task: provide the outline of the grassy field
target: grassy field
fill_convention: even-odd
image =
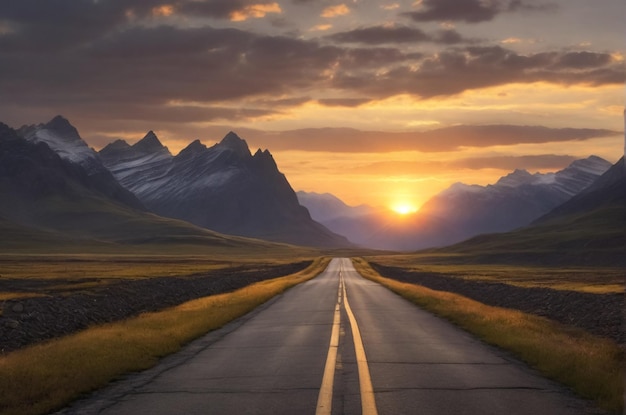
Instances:
[[[379,263],[383,265],[397,267],[412,271],[431,273],[471,280],[503,283],[525,287],[538,287],[596,293],[624,293],[625,270],[617,267],[551,266],[526,265],[486,264],[479,263],[471,264],[461,264],[455,263],[456,256],[452,254],[408,254],[389,256],[374,256],[368,257],[368,261]]]
[[[38,281],[44,280],[47,291],[58,293],[87,290],[125,279],[135,279],[182,276],[241,266],[256,267],[262,268],[271,265],[291,263],[315,258],[317,253],[311,250],[295,248],[282,251],[252,253],[248,256],[233,249],[227,253],[218,253],[210,256],[202,255],[160,255],[102,254],[98,255],[88,254],[28,255],[0,254],[0,287],[12,284],[2,284],[3,280]],[[0,300],[46,295],[41,289],[41,284],[33,284],[32,289],[15,292],[0,288]]]
[[[583,331],[563,326],[544,318],[512,310],[488,306],[453,293],[436,291],[418,285],[403,283],[383,277],[373,270],[364,259],[355,259],[355,267],[364,277],[376,281],[421,307],[445,318],[489,343],[509,351],[548,377],[569,386],[577,393],[583,397],[594,400],[602,407],[619,414],[624,409],[623,394],[623,351],[613,341],[593,336]]]
[[[109,382],[127,373],[144,370],[154,365],[162,357],[177,351],[186,343],[243,315],[291,287],[314,277],[326,267],[330,260],[318,258],[310,267],[296,274],[257,283],[231,293],[218,295],[195,300],[170,309],[154,313],[147,313],[125,321],[96,327],[65,337],[10,353],[0,358],[0,415],[28,415],[43,414],[62,407],[80,395],[104,386]]]

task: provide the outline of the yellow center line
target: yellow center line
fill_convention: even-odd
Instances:
[[[374,392],[366,356],[357,322],[348,301],[345,284],[342,276],[343,296],[343,301],[350,323],[352,330],[357,362],[360,388],[362,412],[363,415],[376,415],[378,414],[375,402]]]
[[[330,415],[332,407],[333,388],[337,354],[339,342],[340,316],[340,306],[342,299],[342,291],[343,281],[340,271],[339,276],[338,300],[335,308],[330,343],[321,386],[318,397],[316,411],[316,415]]]

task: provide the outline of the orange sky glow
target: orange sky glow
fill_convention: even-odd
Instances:
[[[28,1],[11,3],[0,23],[0,59],[6,63],[0,70],[0,120],[14,127],[48,121],[59,113],[70,120],[90,146],[99,149],[120,137],[133,144],[152,129],[174,155],[197,138],[210,147],[232,130],[248,142],[252,152],[268,148],[294,189],[333,194],[352,205],[367,204],[409,213],[455,182],[486,185],[517,168],[543,172],[561,170],[575,159],[596,155],[615,163],[623,154],[625,58],[623,37],[614,27],[621,27],[626,6],[622,0],[605,0],[601,7],[590,7],[588,0],[549,1],[403,0],[386,2],[285,0],[246,0],[231,2],[207,0],[131,0],[123,2],[84,2],[80,7],[69,0],[66,8],[31,8]]]

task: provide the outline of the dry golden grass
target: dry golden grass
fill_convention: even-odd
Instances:
[[[626,275],[623,269],[612,267],[590,267],[534,266],[491,264],[452,264],[446,263],[447,256],[435,257],[431,255],[425,256],[412,254],[408,255],[381,256],[369,257],[368,260],[389,266],[393,266],[415,271],[441,274],[469,280],[499,282],[522,287],[538,287],[594,293],[621,293],[625,291],[623,282]]]
[[[316,276],[327,266],[329,259],[316,259],[312,265],[299,273],[254,284],[234,292],[198,299],[164,311],[144,314],[122,322],[95,327],[79,333],[10,353],[0,358],[0,415],[29,415],[42,414],[61,407],[80,395],[104,386],[110,381],[126,373],[143,370],[152,366],[163,356],[176,352],[186,343],[243,315],[289,288]]]
[[[618,413],[624,409],[623,394],[623,352],[614,341],[597,337],[580,330],[569,328],[544,318],[512,310],[489,306],[453,293],[436,291],[417,285],[405,283],[382,277],[363,259],[354,259],[355,267],[364,277],[379,283],[423,308],[445,318],[489,343],[509,351],[545,375],[570,387],[581,396],[596,401],[601,407]]]
[[[21,299],[39,297],[43,297],[46,295],[42,294],[33,293],[13,292],[0,292],[0,301],[16,299]]]

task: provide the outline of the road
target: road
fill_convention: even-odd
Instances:
[[[574,397],[563,388],[545,379],[499,350],[487,346],[456,327],[418,308],[381,286],[360,277],[348,259],[334,259],[325,271],[314,279],[293,288],[247,316],[193,343],[180,353],[165,359],[155,368],[116,383],[60,412],[64,415],[219,414],[395,414],[434,414],[527,415],[534,414],[568,415],[600,413],[587,403]]]

